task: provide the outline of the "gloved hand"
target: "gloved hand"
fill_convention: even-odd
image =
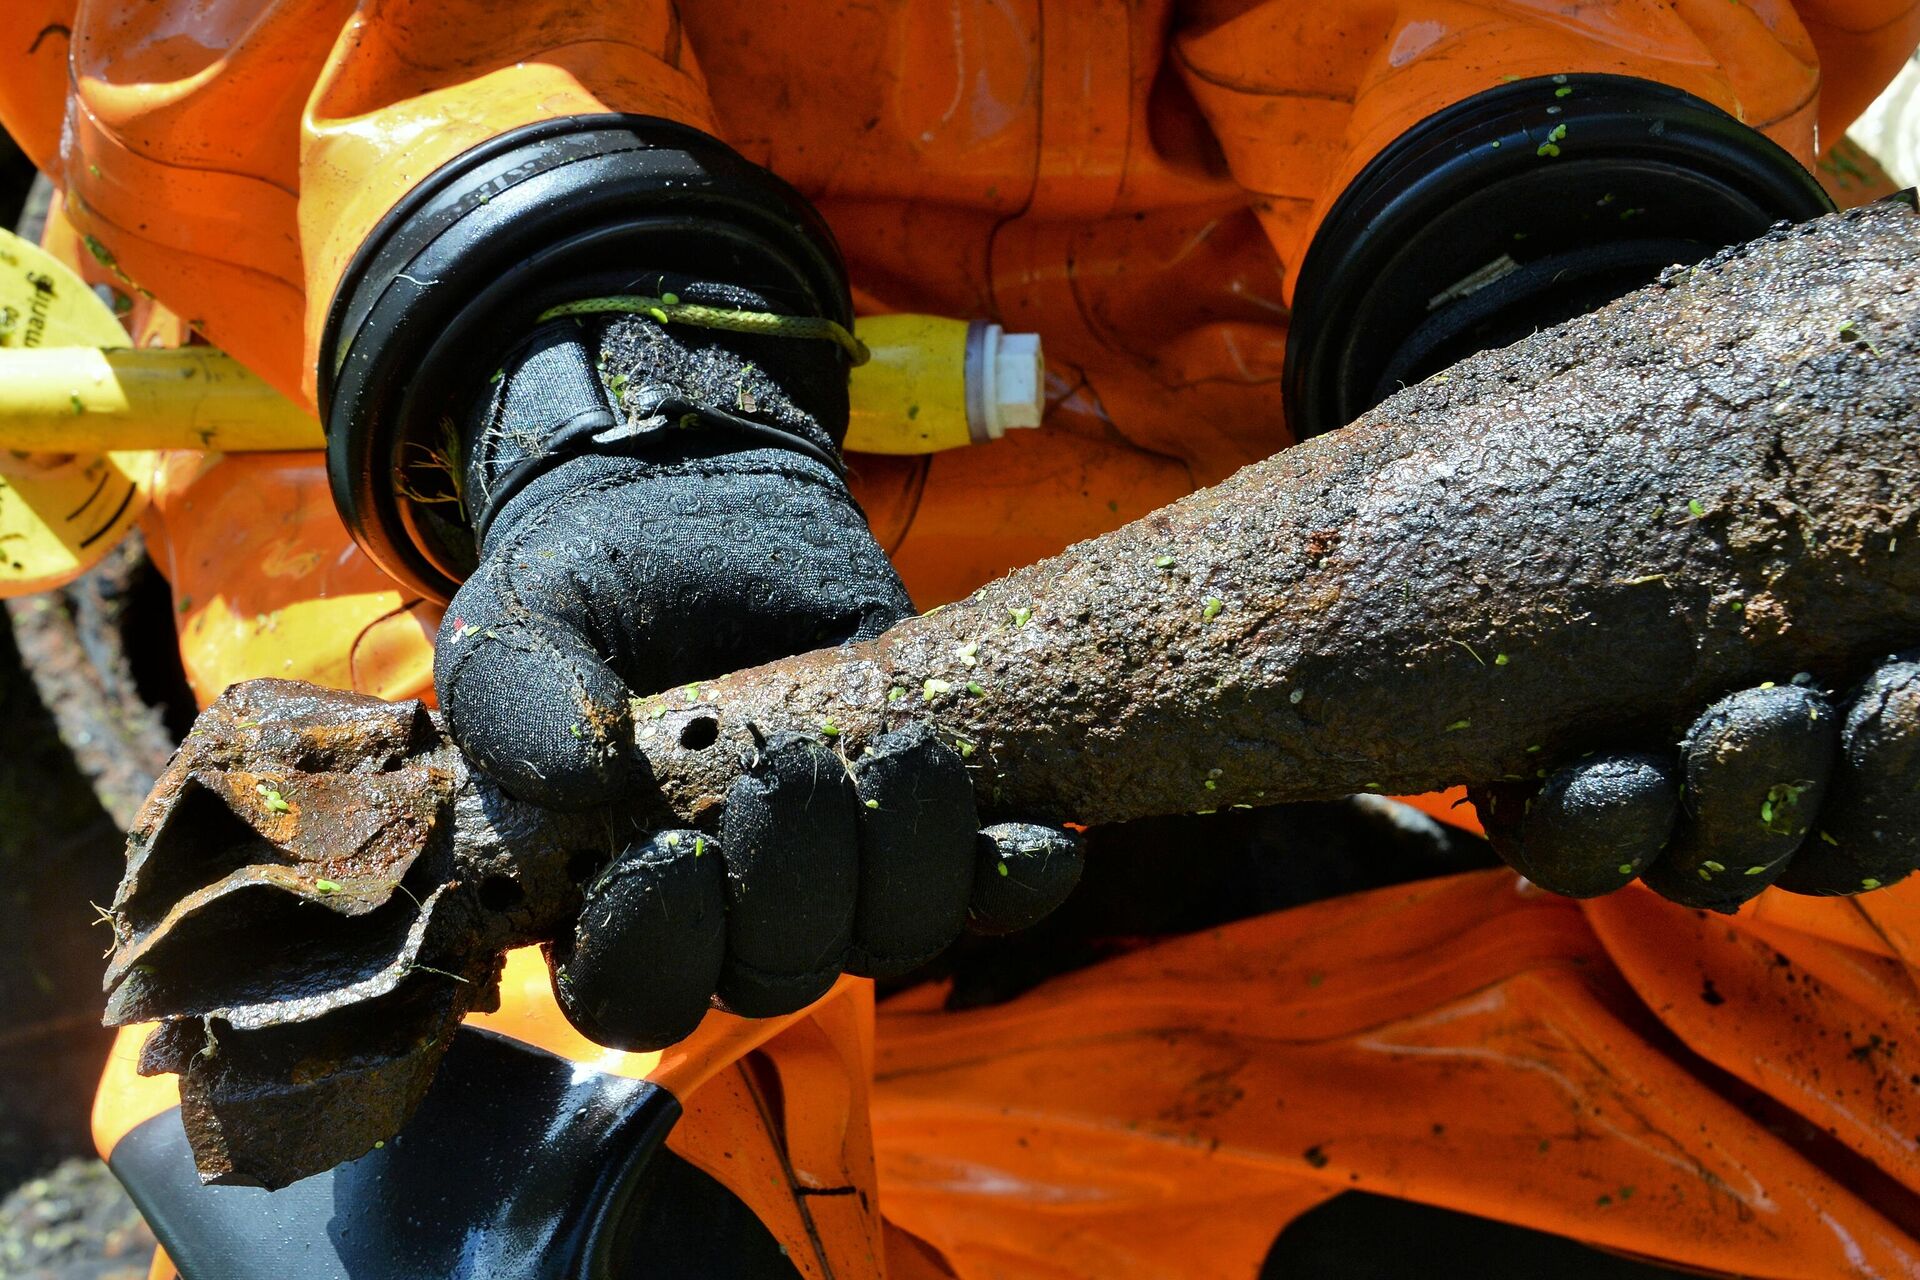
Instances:
[[[480,547],[480,563],[449,604],[436,653],[436,688],[451,736],[480,769],[513,796],[548,808],[581,809],[605,803],[636,778],[630,699],[799,652],[874,636],[914,610],[839,473],[838,438],[846,426],[846,378],[836,350],[824,341],[762,337],[624,317],[547,322],[516,350],[497,375],[463,436],[465,501]],[[841,970],[879,976],[919,964],[952,942],[972,913],[981,928],[1019,928],[1055,905],[1077,879],[1079,847],[1065,832],[1018,826],[982,834],[961,756],[928,732],[900,731],[850,763],[815,739],[772,738],[730,796],[718,833],[666,832],[618,855],[590,886],[575,936],[553,947],[556,990],[567,1013],[594,1040],[626,1048],[661,1048],[691,1031],[715,994],[725,1007],[753,1017],[792,1012],[824,993]],[[649,281],[684,301],[765,313],[779,309],[752,291],[685,280]]]
[[[1609,892],[1638,877],[1662,895],[1686,906],[1730,912],[1772,883],[1792,892],[1821,895],[1852,894],[1891,885],[1920,866],[1920,650],[1882,662],[1839,706],[1806,678],[1739,691],[1714,704],[1692,725],[1675,759],[1669,752],[1594,753],[1553,772],[1541,786],[1506,783],[1476,790],[1473,797],[1494,848],[1507,863],[1548,890],[1582,898]]]

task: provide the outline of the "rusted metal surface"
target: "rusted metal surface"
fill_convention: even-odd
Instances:
[[[1398,794],[1520,773],[1608,742],[1671,742],[1701,708],[1739,685],[1810,671],[1836,683],[1920,635],[1920,430],[1920,217],[1884,204],[1780,233],[1504,350],[1480,355],[1394,397],[1350,427],[1287,451],[1130,525],[988,585],[966,601],[896,628],[870,647],[785,661],[645,703],[638,732],[654,777],[683,820],[708,821],[753,730],[835,725],[847,750],[910,718],[977,745],[971,760],[986,810],[1025,817],[1110,820],[1378,789]],[[682,726],[704,716],[718,726],[714,746],[681,748]]]
[[[142,1052],[142,1072],[180,1072],[184,1115],[202,1174],[210,1180],[277,1186],[358,1155],[396,1131],[425,1091],[454,1026],[470,1010],[491,1006],[501,951],[546,937],[579,908],[575,876],[605,856],[618,829],[604,815],[563,817],[525,807],[473,779],[459,753],[419,703],[394,704],[290,681],[262,680],[234,686],[204,712],[143,808],[129,836],[127,869],[113,904],[115,943],[106,977],[109,1024],[163,1021]]]
[[[110,1020],[170,1019],[148,1056],[153,1069],[184,1071],[189,1129],[206,1175],[276,1184],[358,1153],[394,1129],[420,1095],[455,1019],[487,999],[499,950],[552,935],[578,909],[577,878],[637,834],[669,824],[713,829],[730,786],[766,734],[813,731],[853,754],[879,733],[918,719],[965,745],[986,814],[1090,822],[1531,776],[1541,763],[1602,745],[1670,741],[1701,707],[1732,688],[1808,670],[1832,683],[1920,635],[1920,216],[1889,204],[1780,232],[1502,351],[1481,355],[1393,398],[1351,427],[1277,456],[1122,529],[1011,575],[865,645],[807,655],[610,709],[631,722],[649,780],[619,812],[552,816],[514,803],[471,774],[425,712],[277,681],[236,687],[207,712],[136,825],[116,915]]]

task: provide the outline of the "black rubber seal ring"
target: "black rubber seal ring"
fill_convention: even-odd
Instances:
[[[445,601],[472,566],[474,544],[465,522],[402,496],[396,481],[409,448],[432,448],[442,420],[460,421],[464,402],[547,307],[593,294],[627,292],[662,267],[747,286],[775,298],[787,314],[823,316],[852,327],[852,308],[842,256],[823,218],[785,182],[698,129],[648,116],[608,115],[560,117],[516,129],[472,148],[429,175],[378,223],[349,263],[331,303],[321,346],[318,403],[327,434],[328,474],[336,506],[357,544],[388,574],[419,595]]]
[[[1521,80],[1478,93],[1422,120],[1382,150],[1335,201],[1308,248],[1296,287],[1284,378],[1285,418],[1298,439],[1343,426],[1394,391],[1483,346],[1502,346],[1536,326],[1555,323],[1649,281],[1658,272],[1624,244],[1665,241],[1688,262],[1758,235],[1779,220],[1800,221],[1832,211],[1833,206],[1818,182],[1786,150],[1713,105],[1671,86],[1628,76],[1570,74]],[[1540,289],[1512,281],[1503,313],[1492,290],[1441,303],[1449,287],[1505,257],[1516,271],[1553,258],[1561,306]]]

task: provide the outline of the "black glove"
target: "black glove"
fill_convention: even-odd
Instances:
[[[573,938],[556,943],[550,954],[559,1001],[577,1027],[597,1042],[635,1050],[664,1047],[694,1030],[714,995],[722,1007],[746,1016],[770,1016],[796,1010],[828,991],[840,971],[879,977],[903,973],[939,953],[968,925],[977,932],[1002,933],[1034,923],[1065,898],[1079,878],[1083,858],[1077,836],[1055,828],[1010,823],[979,831],[971,784],[958,754],[918,726],[886,735],[852,767],[814,739],[776,736],[730,793],[718,840],[692,831],[667,831],[616,859],[590,887]]]
[[[449,604],[436,655],[436,687],[454,739],[483,770],[514,796],[549,808],[580,809],[606,802],[633,776],[631,698],[803,651],[875,636],[914,609],[839,474],[836,434],[823,425],[846,419],[845,375],[835,349],[823,341],[757,338],[625,317],[611,321],[558,320],[544,325],[511,355],[466,433],[466,502],[479,539],[480,563]],[[758,311],[769,304],[747,291],[679,283],[676,297]]]
[[[550,808],[581,809],[607,802],[636,776],[630,699],[802,651],[875,636],[914,610],[839,473],[838,439],[846,420],[846,376],[836,348],[824,341],[743,335],[625,316],[611,322],[562,320],[544,325],[505,362],[463,437],[465,501],[480,543],[480,564],[449,604],[436,653],[436,687],[451,735],[477,766],[513,796]],[[990,927],[1021,923],[998,899],[1012,883],[1035,885],[1023,905],[1050,909],[1077,878],[1078,846],[1062,833],[1036,829],[1049,875],[1029,874],[1020,854],[999,871],[1002,843],[980,837],[970,781],[958,752],[928,734],[900,732],[851,765],[815,739],[773,738],[730,795],[719,833],[667,832],[618,856],[589,889],[576,936],[555,946],[556,989],[570,1017],[601,1043],[656,1048],[689,1033],[715,993],[728,1009],[758,1017],[793,1011],[825,992],[839,972],[892,973],[923,961],[955,939],[973,904]],[[751,291],[687,281],[648,281],[684,301],[765,313],[779,308]],[[990,855],[996,865],[975,893],[977,861]]]
[[[1540,786],[1501,784],[1477,790],[1473,795],[1493,847],[1505,861],[1546,889],[1576,897],[1596,896],[1639,878],[1662,895],[1687,906],[1731,912],[1769,885],[1808,895],[1853,894],[1891,885],[1920,866],[1920,652],[1888,659],[1838,707],[1808,680],[1743,690],[1720,700],[1697,720],[1681,745],[1678,762],[1668,753],[1595,753],[1555,772]]]

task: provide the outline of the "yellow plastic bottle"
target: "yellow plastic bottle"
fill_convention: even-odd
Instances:
[[[901,314],[860,318],[855,333],[868,348],[871,359],[853,370],[850,387],[850,420],[845,446],[849,451],[901,455],[926,454],[999,438],[1006,430],[1037,427],[1043,414],[1044,369],[1038,334],[1006,334],[998,324],[925,315]]]

